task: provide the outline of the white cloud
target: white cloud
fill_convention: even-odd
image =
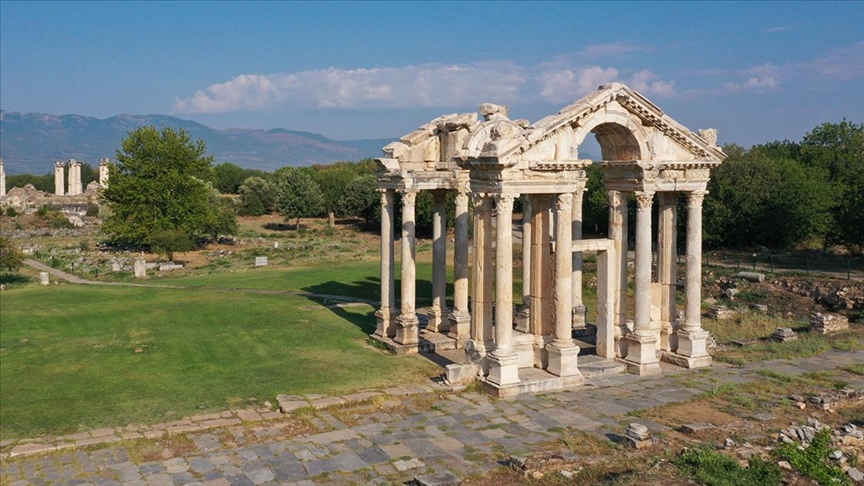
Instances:
[[[541,97],[550,102],[558,102],[573,101],[595,89],[602,84],[618,80],[618,70],[614,68],[603,68],[595,66],[583,69],[547,71],[538,75],[536,80],[539,91]]]
[[[175,112],[209,113],[267,109],[286,104],[316,108],[405,107],[431,107],[473,104],[482,99],[516,99],[527,79],[522,66],[506,63],[478,63],[467,65],[426,64],[413,66],[346,70],[332,68],[291,73],[240,75],[227,82],[212,85],[203,90],[198,90],[193,96],[175,101]]]
[[[769,63],[738,71],[738,75],[745,78],[741,81],[724,83],[724,89],[735,92],[760,93],[775,91],[780,88],[780,79],[782,75],[782,69]]]
[[[642,94],[655,96],[663,98],[668,98],[676,94],[674,81],[664,81],[657,75],[648,70],[643,70],[634,74],[630,79],[629,86]]]
[[[649,52],[650,48],[646,46],[623,42],[614,42],[612,43],[589,45],[577,52],[577,56],[588,59],[607,59],[611,57],[634,53],[645,52]]]

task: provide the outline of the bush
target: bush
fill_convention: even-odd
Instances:
[[[188,251],[195,248],[195,242],[184,232],[180,230],[161,230],[153,233],[149,238],[149,244],[152,251],[161,255],[165,255],[169,261],[173,261],[174,253],[180,251]]]
[[[18,214],[16,210],[14,208],[10,207],[6,209],[5,214],[9,217],[15,218]]]
[[[88,203],[87,209],[85,215],[87,217],[98,217],[99,215],[99,211],[100,209],[98,205],[92,203]]]

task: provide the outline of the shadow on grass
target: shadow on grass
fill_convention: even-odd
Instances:
[[[32,278],[27,276],[9,273],[0,273],[0,284],[5,285],[22,285],[27,284],[33,281]]]
[[[296,225],[289,224],[285,223],[267,223],[262,227],[271,231],[282,231],[297,230]]]
[[[337,315],[345,319],[360,328],[364,333],[369,334],[374,333],[376,326],[376,320],[373,312],[378,309],[378,304],[380,297],[380,277],[369,277],[363,280],[351,282],[330,281],[301,288],[305,292],[318,295],[308,298],[322,306],[326,306]],[[360,300],[377,302],[373,305],[374,310],[366,314],[360,314],[348,311],[343,307],[337,306],[338,302],[325,296],[339,297],[347,301],[353,298]],[[416,280],[416,296],[432,296],[432,282],[425,280]],[[416,306],[427,305],[431,300],[431,298],[417,298]],[[401,287],[401,282],[398,278],[395,282],[398,297],[398,291]]]

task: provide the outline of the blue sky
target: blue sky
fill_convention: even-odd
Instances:
[[[3,110],[98,116],[162,113],[195,120],[214,127],[283,128],[316,132],[337,139],[398,137],[439,114],[472,111],[484,101],[510,105],[512,117],[534,121],[573,102],[603,82],[618,81],[637,89],[689,129],[718,127],[721,143],[755,144],[780,139],[798,139],[821,122],[864,121],[864,2],[730,3],[448,2],[311,3],[251,2],[18,2],[0,1],[0,106]]]

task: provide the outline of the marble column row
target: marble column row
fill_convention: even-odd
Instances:
[[[710,361],[705,345],[707,334],[701,327],[701,251],[702,233],[701,214],[704,191],[688,192],[686,309],[684,326],[679,327],[675,313],[675,287],[677,278],[676,243],[677,193],[659,193],[658,254],[657,276],[660,294],[660,321],[653,321],[651,316],[652,296],[654,292],[652,280],[652,211],[655,193],[648,191],[635,191],[637,206],[636,220],[634,320],[632,330],[627,323],[627,193],[609,190],[610,208],[610,226],[609,235],[620,255],[617,271],[622,281],[617,306],[616,323],[624,339],[620,341],[619,351],[632,370],[640,374],[655,374],[660,372],[658,355],[660,350],[673,352],[681,358],[678,362],[690,367],[701,366]]]

